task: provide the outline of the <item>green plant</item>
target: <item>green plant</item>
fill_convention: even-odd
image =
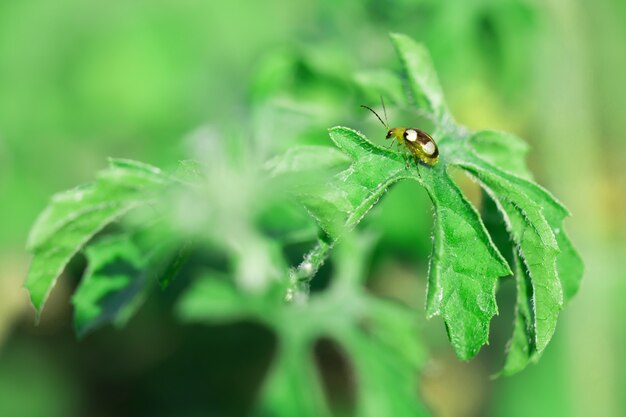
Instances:
[[[415,394],[415,374],[425,358],[411,310],[370,295],[363,288],[367,255],[375,238],[369,231],[354,230],[389,187],[400,180],[413,179],[426,189],[435,207],[434,245],[429,268],[426,315],[443,317],[453,349],[461,359],[470,360],[488,340],[489,323],[497,311],[495,295],[498,278],[514,275],[518,291],[515,327],[503,373],[512,374],[539,358],[553,335],[560,309],[576,293],[582,273],[582,262],[564,233],[562,222],[569,212],[533,180],[524,163],[526,145],[512,135],[493,131],[471,132],[456,123],[449,112],[426,49],[403,35],[391,35],[405,70],[409,97],[421,115],[432,121],[441,161],[432,167],[408,165],[402,154],[376,146],[357,131],[341,126],[329,129],[334,146],[296,146],[268,160],[251,145],[229,148],[208,135],[203,139],[200,163],[185,162],[172,174],[139,162],[114,159],[93,183],[56,195],[30,232],[29,248],[35,256],[25,285],[39,314],[61,270],[83,247],[89,264],[74,297],[76,330],[81,335],[105,323],[124,324],[158,281],[166,289],[189,257],[199,248],[228,260],[224,266],[191,272],[196,276],[176,308],[183,321],[226,322],[250,317],[272,328],[279,338],[278,353],[264,387],[258,411],[277,415],[325,415],[329,412],[310,357],[312,347],[319,339],[331,339],[346,353],[357,379],[356,409],[359,415],[420,415],[425,413]],[[452,169],[465,172],[485,190],[481,216],[450,177]],[[335,268],[329,288],[315,293],[310,292],[311,281],[329,256]],[[297,267],[289,267],[288,246],[316,242]],[[403,79],[386,72],[383,88],[389,97],[402,97]],[[411,207],[406,208],[407,221],[411,221]]]

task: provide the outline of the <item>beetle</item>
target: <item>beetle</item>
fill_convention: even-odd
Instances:
[[[386,121],[387,117],[384,102],[381,97],[385,118],[385,121],[370,107],[363,105],[360,106],[372,112],[379,120],[387,130],[386,139],[390,139],[393,141],[389,147],[396,143],[398,147],[403,146],[414,159],[416,164],[421,162],[429,166],[433,166],[438,163],[439,152],[437,144],[429,134],[420,129],[409,127],[400,127],[390,128]]]

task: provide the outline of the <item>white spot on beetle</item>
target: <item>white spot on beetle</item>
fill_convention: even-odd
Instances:
[[[405,138],[411,142],[415,142],[417,139],[418,135],[417,131],[416,131],[412,129],[407,129],[405,134]]]
[[[422,146],[422,148],[427,155],[433,155],[435,151],[435,145],[433,141],[428,141],[427,143]]]

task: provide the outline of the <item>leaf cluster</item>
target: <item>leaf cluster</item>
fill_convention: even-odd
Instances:
[[[114,160],[93,183],[56,195],[32,228],[28,246],[34,256],[26,286],[39,313],[64,267],[82,249],[89,265],[74,295],[76,331],[82,335],[106,323],[124,324],[144,301],[156,282],[167,289],[196,249],[203,247],[228,259],[223,268],[194,271],[194,278],[176,308],[182,320],[215,323],[249,318],[265,324],[278,334],[279,347],[259,404],[259,413],[279,411],[283,416],[330,414],[311,358],[314,345],[321,339],[330,339],[345,353],[356,377],[357,400],[355,406],[359,415],[419,415],[425,412],[416,397],[416,375],[424,356],[415,327],[413,311],[368,294],[363,286],[372,238],[355,228],[392,184],[405,180],[418,181],[432,199],[434,216],[433,245],[429,263],[426,314],[443,318],[452,346],[460,359],[471,359],[488,340],[490,319],[498,312],[495,295],[499,278],[513,275],[517,289],[516,321],[504,370],[508,374],[516,372],[541,355],[554,333],[561,308],[577,291],[583,267],[562,226],[568,212],[550,193],[534,182],[524,163],[526,144],[510,134],[492,131],[471,132],[456,123],[448,110],[433,66],[425,48],[403,35],[395,34],[391,36],[403,66],[405,79],[387,70],[376,88],[413,106],[417,114],[431,120],[435,127],[432,133],[440,148],[440,162],[434,166],[408,164],[403,153],[377,146],[356,130],[341,126],[329,130],[334,146],[297,146],[272,159],[260,161],[252,155],[235,159],[209,139],[209,159],[185,163],[172,175],[138,161]],[[458,169],[479,183],[485,195],[481,208],[474,208],[451,177]],[[310,294],[310,282],[331,254],[334,272],[330,287],[321,293]],[[299,265],[290,268],[289,245],[316,241]],[[497,228],[507,236],[495,244]],[[411,221],[411,207],[406,207],[406,220]]]

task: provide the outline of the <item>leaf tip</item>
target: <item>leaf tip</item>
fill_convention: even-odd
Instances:
[[[36,316],[36,320],[38,320],[38,316],[40,315],[45,299],[41,299],[41,297],[37,296],[35,289],[32,283],[31,274],[28,274],[26,279],[22,286],[22,288],[26,290],[28,294],[30,302],[35,311]]]
[[[337,125],[339,126],[334,126],[328,129],[329,133],[347,133],[345,132],[351,133],[355,133],[360,134],[359,132],[354,129],[344,126]]]
[[[28,288],[25,283],[23,287],[28,292],[31,305],[34,310],[35,315],[34,318],[34,322],[37,327],[40,324],[43,307],[43,302],[41,302],[37,301],[33,295],[33,294],[29,288]]]
[[[403,33],[399,32],[389,32],[389,36],[394,42],[398,40],[412,40],[410,37]]]
[[[35,249],[37,245],[37,236],[38,232],[37,234],[34,225],[30,230],[27,237],[25,244],[25,249],[29,252],[33,252]]]
[[[389,35],[390,38],[395,47],[398,49],[402,48],[404,45],[421,50],[420,52],[427,52],[427,50],[423,44],[413,39],[412,37],[400,32],[390,32]]]

